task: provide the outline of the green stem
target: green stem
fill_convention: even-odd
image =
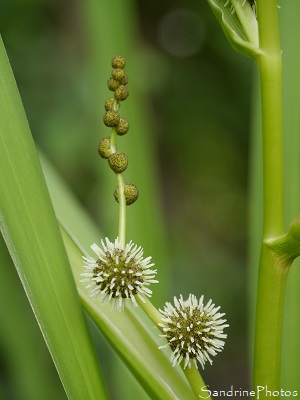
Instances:
[[[281,257],[266,245],[262,244],[258,288],[258,294],[256,320],[255,349],[254,354],[254,387],[261,386],[267,386],[270,391],[280,390],[281,357],[282,335],[282,328],[284,309],[284,302],[286,283],[288,273],[291,261],[285,261]],[[260,398],[264,398],[263,391]]]
[[[126,235],[126,200],[124,192],[124,180],[122,174],[116,174],[117,179],[117,183],[119,196],[119,234],[118,236],[121,243],[122,248],[124,249],[125,247],[126,241],[125,243]],[[112,128],[110,138],[110,144],[111,152],[114,153],[116,152],[116,144],[117,132],[115,128]]]
[[[210,399],[210,390],[208,390],[205,384],[199,371],[193,363],[190,368],[185,368],[185,369],[182,367],[184,373],[187,379],[190,384],[191,388],[197,399]]]
[[[122,247],[124,250],[126,244],[125,240],[126,234],[126,200],[124,192],[124,182],[122,174],[116,174],[117,178],[118,187],[119,195],[119,239],[121,242]]]
[[[268,240],[284,235],[284,174],[282,96],[282,62],[280,45],[277,6],[277,0],[257,0],[257,10],[259,30],[259,40],[261,53],[257,58],[261,82],[262,122],[263,140],[263,176],[264,184],[263,197],[263,239],[260,262],[258,285],[255,343],[254,372],[254,386],[268,386],[268,390],[280,390],[280,373],[283,312],[286,281],[290,263],[286,258],[282,257],[267,246]]]
[[[150,301],[149,299],[145,298],[145,302],[144,302],[137,296],[136,295],[136,300],[137,302],[143,310],[157,327],[160,329],[161,329],[159,325],[157,324],[161,322],[161,320],[162,314],[156,309]]]
[[[284,233],[284,192],[283,143],[282,84],[282,61],[280,44],[279,39],[279,33],[277,9],[277,0],[258,0],[257,5],[260,47],[262,53],[257,60],[260,72],[261,88],[262,116],[263,146],[263,169],[264,191],[264,200],[263,204],[264,212],[264,238],[275,237]]]

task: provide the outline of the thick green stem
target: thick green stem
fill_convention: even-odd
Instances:
[[[281,353],[282,331],[285,292],[287,276],[291,262],[282,258],[265,244],[263,244],[261,252],[260,267],[258,287],[258,295],[256,319],[255,351],[254,356],[254,387],[261,386],[268,387],[269,391],[280,390]],[[264,398],[265,392],[262,390],[260,398]]]
[[[282,107],[282,70],[281,53],[271,54],[267,53],[260,56],[258,64],[260,72],[261,86],[262,114],[263,148],[263,169],[264,193],[263,206],[264,216],[263,235],[265,239],[278,236],[284,234],[284,189],[283,146],[283,130]]]
[[[282,91],[282,61],[279,37],[279,33],[277,9],[277,0],[257,0],[257,8],[259,28],[259,40],[262,53],[257,60],[259,68],[261,85],[262,119],[263,143],[263,169],[264,191],[264,238],[275,237],[284,233],[284,184],[283,151],[283,129],[282,100],[283,96]]]
[[[264,189],[263,208],[264,212],[263,225],[263,242],[261,252],[258,288],[255,345],[254,374],[254,386],[267,386],[269,390],[280,390],[280,373],[282,330],[284,299],[287,275],[289,270],[290,262],[268,247],[266,241],[284,235],[284,174],[282,96],[282,63],[278,23],[277,0],[257,0],[257,10],[259,29],[259,41],[261,54],[257,59],[260,73],[261,87],[263,146],[263,173]],[[262,399],[265,392],[261,392]]]

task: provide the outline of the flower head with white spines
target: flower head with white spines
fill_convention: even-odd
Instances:
[[[149,269],[155,264],[150,263],[152,257],[143,258],[143,249],[130,241],[123,250],[121,241],[117,238],[114,242],[110,242],[108,238],[105,238],[105,242],[101,240],[102,250],[98,245],[94,243],[91,248],[97,256],[97,260],[91,257],[83,257],[85,272],[80,275],[84,277],[81,281],[87,281],[90,283],[85,287],[89,289],[91,297],[100,296],[100,300],[106,301],[110,300],[113,309],[115,307],[120,311],[124,309],[124,304],[126,299],[131,299],[134,306],[137,306],[136,296],[144,302],[145,302],[144,296],[151,297],[152,291],[147,287],[152,283],[159,283],[154,278],[158,270]]]
[[[172,351],[171,360],[173,367],[183,361],[183,367],[191,367],[192,363],[197,367],[198,360],[203,369],[206,362],[212,363],[211,357],[222,351],[225,343],[220,339],[224,339],[228,336],[222,330],[230,325],[225,324],[226,320],[221,318],[226,314],[217,312],[221,307],[215,307],[211,299],[205,306],[203,302],[204,296],[201,296],[199,301],[195,295],[190,294],[187,300],[183,300],[182,294],[179,299],[174,296],[174,306],[169,302],[166,303],[164,309],[160,311],[163,316],[162,321],[159,325],[164,333],[159,336],[167,338],[168,344],[158,347],[161,349],[169,345]]]

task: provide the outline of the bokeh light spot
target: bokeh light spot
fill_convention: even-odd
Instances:
[[[186,58],[198,53],[201,49],[204,41],[205,33],[204,23],[199,15],[193,11],[188,9],[177,9],[168,13],[161,21],[158,28],[158,37],[160,45],[168,52],[173,55],[180,58]]]

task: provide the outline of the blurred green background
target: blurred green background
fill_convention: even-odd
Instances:
[[[97,142],[110,134],[102,122],[104,100],[110,96],[106,83],[111,71],[110,61],[115,54],[126,56],[130,95],[119,111],[130,121],[129,135],[118,139],[118,149],[128,152],[129,166],[124,179],[134,182],[140,189],[140,200],[128,210],[128,238],[144,246],[146,255],[152,255],[159,270],[160,290],[153,299],[159,308],[174,295],[203,294],[222,307],[230,324],[225,349],[203,373],[206,383],[215,389],[225,389],[232,385],[246,390],[249,384],[247,321],[247,261],[246,252],[247,230],[247,195],[249,123],[253,63],[231,50],[206,1],[186,1],[98,0],[1,0],[0,5],[0,24],[1,32],[19,88],[36,144],[55,166],[80,202],[99,226],[99,234],[113,238],[117,233],[117,206],[112,196],[116,181],[106,164],[97,154]],[[25,399],[22,389],[18,389],[18,376],[10,362],[11,355],[2,332],[0,344],[0,398],[15,400]],[[114,358],[107,347],[107,360],[99,360],[111,383],[111,398],[122,400],[128,398],[114,386]],[[40,365],[52,363],[40,340],[31,357]],[[65,398],[53,369],[53,386],[57,385],[57,398]],[[19,286],[20,298],[10,300],[28,307]],[[35,322],[28,309],[27,325],[31,327]],[[99,334],[94,331],[95,340],[99,341]],[[32,360],[27,360],[29,369]]]

